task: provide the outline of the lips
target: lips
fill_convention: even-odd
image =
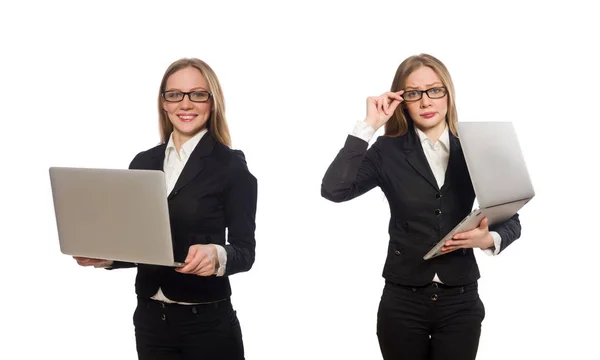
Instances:
[[[194,120],[197,116],[196,114],[177,114],[178,118],[183,122],[189,122]]]
[[[428,112],[426,113],[420,114],[420,116],[426,119],[432,118],[437,113],[433,112]]]

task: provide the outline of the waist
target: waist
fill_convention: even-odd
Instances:
[[[137,300],[139,306],[143,306],[149,309],[155,308],[168,309],[175,311],[182,311],[196,313],[201,311],[205,311],[209,309],[217,309],[226,307],[231,305],[230,297],[216,301],[197,303],[190,304],[171,302],[166,302],[150,298],[146,298],[138,295]]]
[[[388,280],[385,280],[385,287],[401,290],[409,291],[417,293],[444,292],[451,294],[460,294],[468,292],[477,291],[478,289],[478,282],[476,281],[463,285],[449,285],[437,282],[432,282],[425,285],[419,286],[415,286],[398,284]]]

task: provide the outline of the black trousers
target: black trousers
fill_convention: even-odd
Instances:
[[[244,352],[241,329],[236,313],[231,304],[230,300],[223,301],[211,304],[189,305],[170,304],[148,299],[138,298],[138,304],[133,317],[138,355],[138,360],[244,360]]]
[[[407,287],[386,282],[378,311],[377,335],[384,360],[472,360],[476,358],[481,331],[481,324],[485,316],[484,306],[479,296],[477,283],[455,287],[448,287],[441,284],[433,283],[424,287]]]

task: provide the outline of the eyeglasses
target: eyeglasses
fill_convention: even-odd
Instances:
[[[410,102],[417,101],[421,99],[425,92],[430,99],[439,99],[444,97],[447,93],[447,89],[444,87],[435,87],[425,90],[409,90],[405,92],[401,95],[406,102]]]
[[[162,96],[166,102],[180,102],[184,99],[185,95],[188,95],[189,100],[193,102],[200,103],[206,102],[211,99],[212,95],[210,92],[202,90],[195,91],[189,92],[183,92],[176,90],[171,90],[163,92]]]

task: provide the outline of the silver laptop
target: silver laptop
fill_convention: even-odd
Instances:
[[[175,262],[172,243],[164,172],[155,170],[130,170],[51,167],[49,172],[61,253],[68,255],[129,262],[177,267],[184,264]]]
[[[488,226],[506,221],[515,214],[534,197],[535,193],[526,165],[513,124],[509,122],[457,122],[457,129],[460,141],[479,207],[475,209],[468,215],[424,256],[426,260],[442,255],[441,250],[445,242],[453,237],[456,233],[468,231],[476,228],[484,217],[488,217]]]

